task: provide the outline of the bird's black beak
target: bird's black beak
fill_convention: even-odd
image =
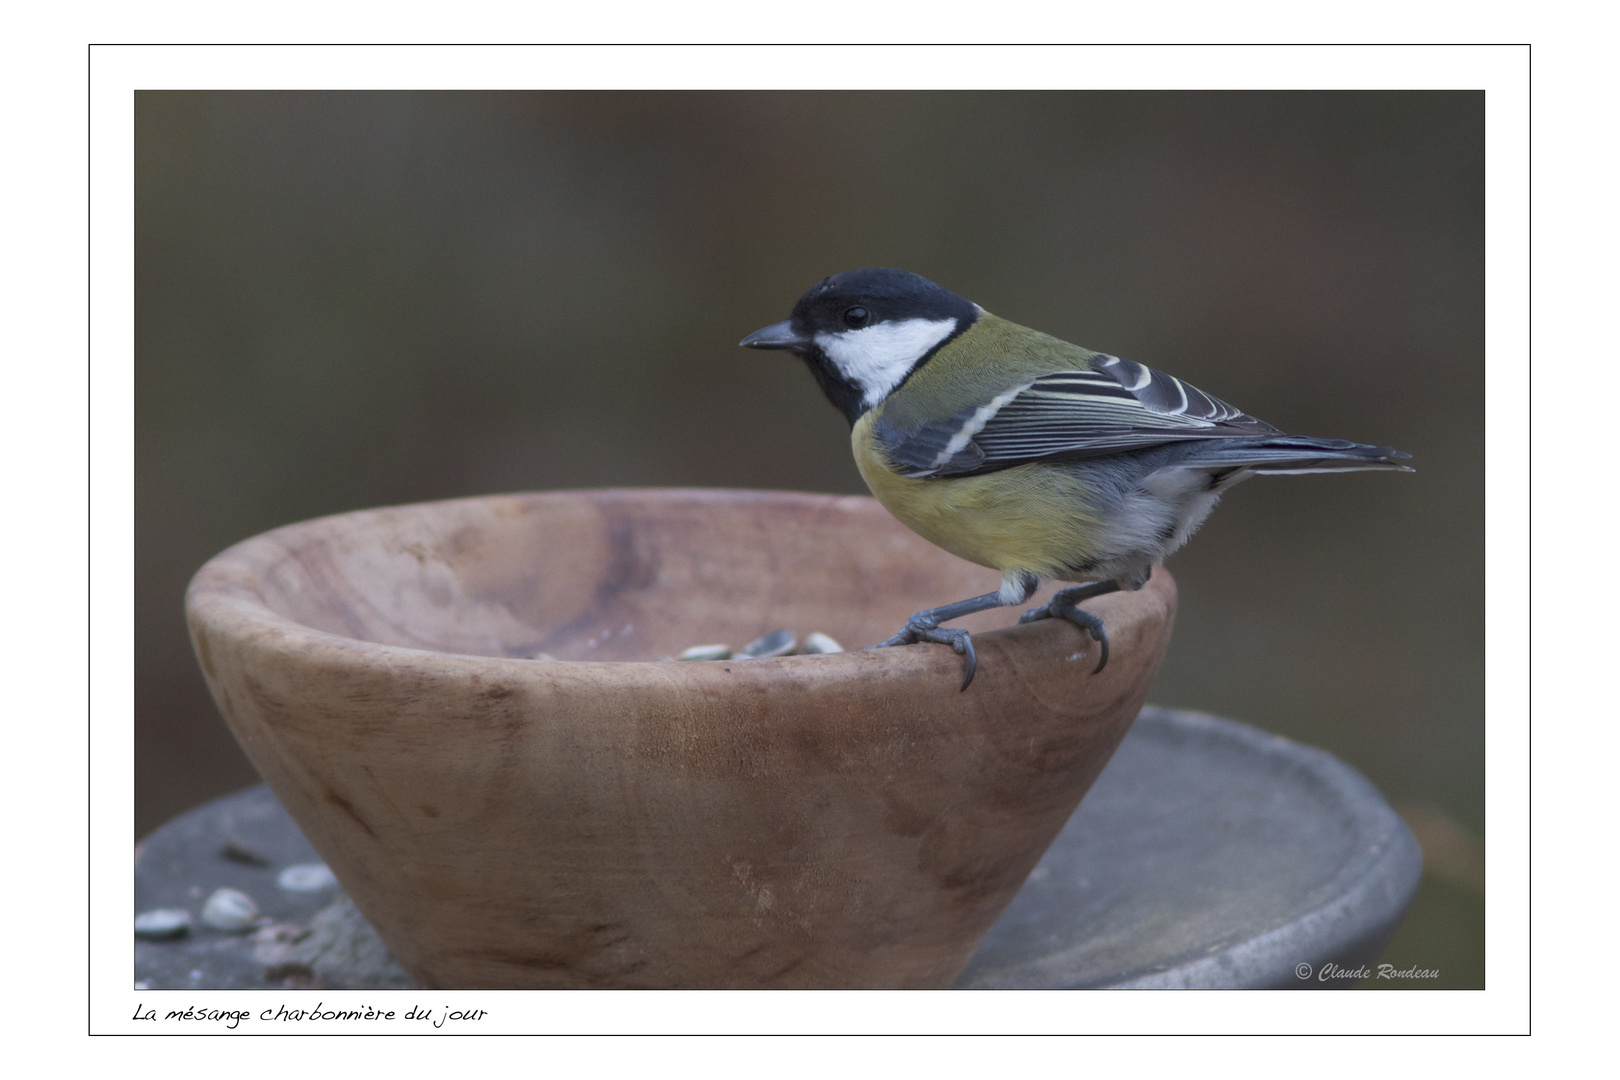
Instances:
[[[765,327],[750,334],[738,344],[743,347],[772,350],[791,350],[805,347],[810,343],[793,330],[789,320]]]

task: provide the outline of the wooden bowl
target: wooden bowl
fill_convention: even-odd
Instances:
[[[971,617],[980,662],[973,686],[959,693],[963,660],[945,645],[858,650],[892,635],[913,611],[995,589],[999,576],[948,555],[903,528],[872,499],[739,491],[607,490],[500,496],[364,511],[292,525],[243,542],[211,560],[191,582],[186,607],[196,653],[215,700],[246,753],[403,965],[425,987],[947,987],[1071,814],[1137,715],[1166,649],[1175,605],[1174,582],[1161,568],[1143,591],[1090,601],[1111,635],[1111,662],[1096,676],[1097,645],[1071,624],[1053,621],[986,631],[1017,618],[1011,609]],[[702,642],[742,643],[778,628],[832,634],[848,653],[702,662],[660,660]]]

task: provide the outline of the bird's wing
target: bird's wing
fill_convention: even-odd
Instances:
[[[875,434],[897,470],[907,476],[957,476],[988,472],[1036,461],[1084,459],[1188,440],[1219,438],[1259,438],[1282,434],[1275,428],[1170,375],[1118,357],[1103,354],[1092,358],[1093,370],[1068,370],[1045,374],[944,420],[907,432],[878,420]]]

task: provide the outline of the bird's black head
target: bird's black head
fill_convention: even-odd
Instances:
[[[915,274],[888,268],[872,268],[834,274],[811,288],[796,302],[789,320],[758,330],[739,343],[746,347],[794,351],[805,360],[829,399],[841,410],[852,424],[860,415],[880,402],[948,341],[968,329],[982,312],[975,304]]]

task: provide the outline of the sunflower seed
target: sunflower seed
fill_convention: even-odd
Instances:
[[[751,642],[738,652],[738,657],[751,658],[765,658],[792,655],[797,645],[797,638],[788,630],[779,630],[767,634]]]
[[[703,660],[722,660],[731,658],[733,654],[729,646],[722,644],[712,644],[708,645],[700,645],[689,648],[680,653],[677,659],[682,661]]]
[[[278,874],[277,883],[281,889],[292,892],[316,892],[336,885],[336,878],[328,867],[322,863],[312,863],[288,866]]]
[[[205,903],[202,913],[202,921],[214,929],[229,933],[245,930],[253,925],[259,914],[257,906],[249,896],[235,889],[221,888],[214,891]]]
[[[839,643],[828,635],[818,632],[814,632],[807,636],[801,652],[807,654],[830,654],[844,651]]]
[[[138,914],[135,918],[135,933],[137,937],[152,940],[163,940],[181,937],[189,931],[191,920],[188,910],[175,908],[176,909],[156,909]]]

